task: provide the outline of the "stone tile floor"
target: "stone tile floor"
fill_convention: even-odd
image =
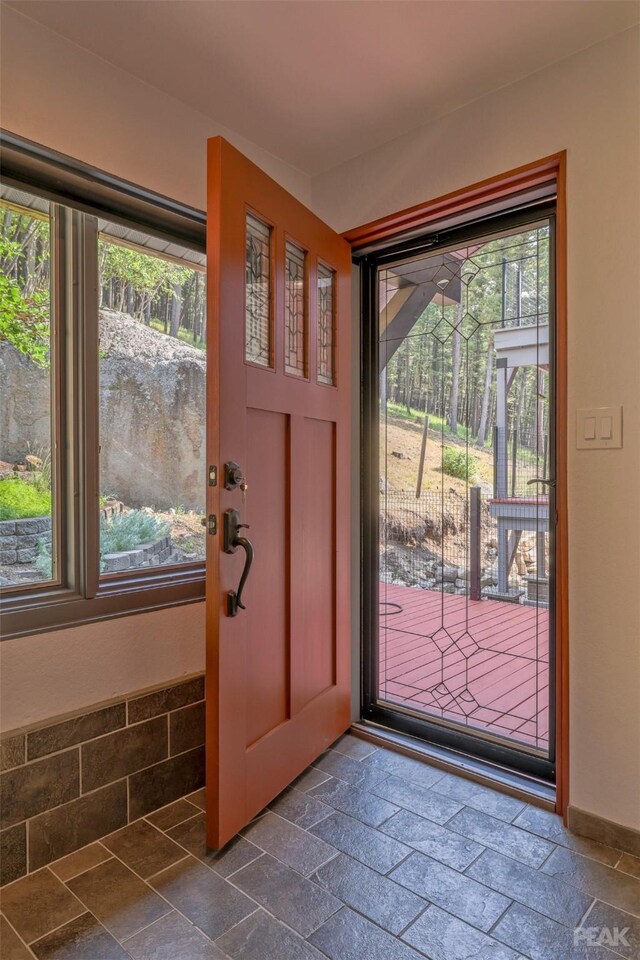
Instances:
[[[203,791],[185,798],[4,888],[1,901],[1,955],[4,960],[319,960],[581,960],[640,959],[640,860],[616,850],[569,834],[554,815],[473,783],[345,735],[219,854],[205,850]]]

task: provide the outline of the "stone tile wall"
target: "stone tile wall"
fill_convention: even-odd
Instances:
[[[0,884],[8,883],[49,863],[197,789],[204,785],[204,676],[199,675],[169,686],[140,692],[126,699],[100,706],[83,713],[5,735],[0,741]]]

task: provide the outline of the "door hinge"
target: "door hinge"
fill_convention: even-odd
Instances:
[[[208,469],[208,485],[212,487],[217,486],[217,465],[210,465]]]
[[[217,517],[215,514],[211,514],[208,517],[207,528],[209,535],[217,535]]]

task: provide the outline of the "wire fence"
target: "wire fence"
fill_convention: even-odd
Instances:
[[[547,602],[546,572],[548,568],[548,534],[542,528],[549,509],[542,497],[532,506],[514,502],[509,520],[497,520],[501,508],[477,486],[469,489],[466,497],[455,492],[427,491],[417,498],[411,493],[389,492],[380,494],[380,576],[383,581],[465,595],[473,599],[494,595],[520,602]],[[514,525],[507,530],[506,523]]]

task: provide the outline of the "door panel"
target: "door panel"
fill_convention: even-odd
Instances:
[[[350,716],[350,591],[348,475],[350,458],[350,383],[339,374],[350,369],[350,246],[224,140],[217,137],[208,144],[208,311],[210,358],[208,406],[208,462],[218,465],[219,484],[209,488],[208,512],[218,517],[218,530],[223,531],[225,511],[238,510],[255,554],[237,616],[228,616],[228,593],[237,590],[245,559],[244,547],[225,554],[222,532],[208,538],[207,575],[207,785],[208,845],[221,847],[348,727]],[[231,460],[239,465],[243,483],[225,487],[223,465]]]

